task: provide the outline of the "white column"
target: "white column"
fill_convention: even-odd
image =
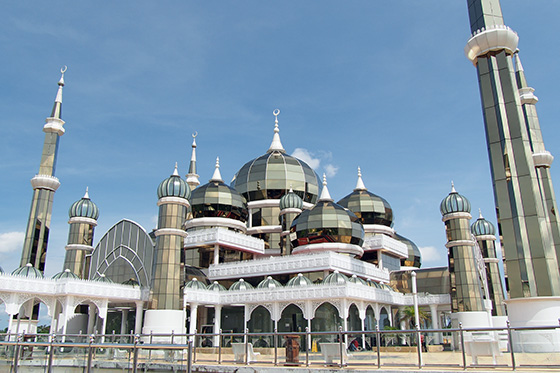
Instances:
[[[365,334],[362,334],[362,348],[364,351],[366,347],[366,343],[365,338],[366,338]],[[360,318],[361,322],[361,330],[364,331],[365,331],[365,318]]]
[[[215,265],[219,263],[219,248],[220,250],[219,244],[215,244],[214,247],[214,253],[213,264]]]
[[[221,327],[221,314],[222,306],[220,305],[216,305],[215,308],[215,314],[214,319],[213,332],[214,334],[218,334]],[[214,347],[218,347],[219,341],[219,336],[214,336],[214,341],[213,345]]]
[[[344,319],[343,320],[343,331],[346,332],[348,331],[348,317]],[[348,345],[348,334],[345,334],[344,337],[345,349]]]
[[[122,335],[127,334],[127,329],[126,331],[128,313],[128,309],[122,309],[121,312],[122,317],[121,320],[121,327],[120,334]]]
[[[432,329],[439,329],[439,319],[437,311],[437,304],[430,304],[430,309],[432,325]],[[435,333],[434,336],[434,341],[437,345],[441,343],[441,333]]]
[[[87,334],[92,334],[94,330],[94,326],[96,313],[96,307],[92,306],[94,305],[89,305],[88,315]]]
[[[140,334],[141,332],[143,317],[143,302],[141,301],[137,301],[136,304],[135,328],[135,334]]]
[[[193,336],[197,329],[197,316],[198,304],[190,304],[190,315],[189,334],[192,334],[189,338],[194,341],[194,337]]]
[[[312,341],[311,334],[309,334],[308,337],[307,343],[307,347],[308,351],[311,351],[312,345]],[[307,319],[307,326],[310,333],[311,333],[311,319]]]

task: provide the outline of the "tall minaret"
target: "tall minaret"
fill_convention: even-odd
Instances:
[[[495,316],[505,316],[504,295],[501,278],[498,266],[499,260],[497,256],[495,244],[495,228],[492,223],[483,218],[482,214],[479,210],[479,217],[471,226],[471,231],[478,243],[483,257],[486,269],[488,292],[492,306],[492,314]]]
[[[60,137],[64,134],[65,130],[63,126],[65,122],[61,119],[62,103],[62,92],[64,84],[64,75],[66,67],[61,70],[62,75],[58,83],[58,91],[55,100],[51,116],[47,118],[43,130],[45,133],[45,137],[39,173],[30,180],[33,188],[33,197],[26,231],[26,235],[22,252],[21,262],[20,266],[24,266],[28,263],[30,263],[44,273],[53,201],[54,194],[60,185],[59,180],[54,176],[59,142]]]
[[[447,197],[443,199],[440,205],[440,209],[442,216],[442,220],[445,224],[447,240],[449,273],[451,289],[451,307],[453,312],[485,311],[484,298],[473,247],[475,244],[471,234],[469,222],[471,218],[470,211],[470,202],[463,196],[456,192],[454,186],[452,186],[452,191]]]
[[[182,271],[181,260],[181,254],[187,234],[183,227],[187,215],[187,211],[190,205],[188,199],[191,193],[188,184],[180,177],[175,164],[175,169],[172,175],[161,182],[157,190],[159,211],[158,218],[158,226],[155,232],[156,240],[156,248],[150,310],[146,311],[144,327],[144,333],[183,333],[185,329],[181,288]]]
[[[477,69],[480,89],[499,228],[502,238],[506,265],[510,298],[560,295],[560,275],[554,239],[558,232],[554,195],[548,172],[552,157],[544,148],[534,106],[536,99],[524,81],[522,70],[515,72],[514,55],[517,49],[518,37],[516,33],[504,25],[499,0],[468,0],[468,5],[472,35],[465,48],[465,53]]]
[[[65,246],[66,252],[64,264],[64,269],[68,269],[82,279],[89,279],[89,259],[93,249],[93,244],[94,230],[97,225],[97,220],[99,216],[99,210],[97,206],[89,197],[88,188],[86,188],[85,195],[79,200],[73,203],[69,210],[69,222],[70,226],[67,245]]]
[[[192,192],[200,183],[199,176],[196,172],[196,149],[197,145],[196,143],[197,131],[191,136],[193,137],[192,150],[191,159],[190,161],[188,174],[186,176],[186,181]]]

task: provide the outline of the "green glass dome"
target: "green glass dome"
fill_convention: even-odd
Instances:
[[[473,235],[478,236],[490,235],[493,236],[495,235],[495,228],[493,224],[489,221],[483,218],[482,214],[481,213],[479,217],[471,226],[471,231]]]
[[[359,277],[355,276],[357,275],[352,275],[352,277],[348,279],[348,281],[353,283],[360,284],[368,286],[367,282],[363,279]]]
[[[233,283],[229,289],[230,291],[243,290],[250,290],[255,288],[249,283],[245,281],[243,280],[245,279],[241,279],[234,283]]]
[[[245,198],[238,193],[235,189],[225,184],[222,179],[219,170],[219,160],[216,161],[216,168],[213,177],[207,184],[200,186],[193,191],[190,200],[193,216],[193,218],[212,217],[221,217],[233,219],[246,222],[248,217],[248,212]]]
[[[332,242],[351,244],[356,245],[361,247],[363,243],[364,231],[362,224],[355,214],[341,206],[331,201],[320,201],[311,209],[305,210],[295,218],[291,225],[290,232],[295,234],[295,238],[291,242],[294,248],[299,246],[317,243]]]
[[[5,273],[2,267],[0,267],[0,273]]]
[[[162,181],[158,187],[157,192],[158,198],[171,197],[177,197],[187,199],[189,199],[191,192],[190,188],[186,182],[179,175],[177,169],[177,165],[175,165],[175,169],[173,174],[168,178]]]
[[[90,200],[87,187],[86,192],[83,198],[77,201],[72,204],[69,210],[69,218],[78,217],[82,217],[89,218],[97,220],[99,216],[99,210],[96,204]]]
[[[107,283],[113,283],[113,281],[104,274],[102,274],[98,277],[94,278],[94,281],[102,282]]]
[[[202,290],[206,290],[207,288],[207,286],[203,283],[197,280],[197,278],[193,278],[193,279],[189,281],[185,284],[185,288],[187,289]]]
[[[280,198],[279,206],[280,210],[282,210],[292,208],[302,210],[303,208],[303,201],[300,196],[299,196],[293,192],[293,189],[289,189],[291,190],[286,194]]]
[[[67,269],[63,271],[58,273],[51,277],[55,280],[64,279],[78,279],[80,278],[69,269]]]
[[[349,281],[348,277],[341,273],[335,270],[334,272],[330,274],[324,279],[322,283],[324,284],[331,285],[341,285],[346,283]]]
[[[453,185],[452,186],[452,190],[450,194],[441,201],[440,207],[440,211],[442,215],[461,212],[470,213],[471,209],[471,205],[467,198],[457,193]]]
[[[23,276],[33,278],[44,278],[44,276],[39,269],[33,267],[31,263],[28,263],[27,265],[18,268],[12,272],[12,275]]]
[[[216,281],[213,282],[213,283],[209,285],[207,289],[213,291],[224,291],[228,290],[224,286],[220,284]]]
[[[274,279],[270,276],[267,277],[267,278],[260,282],[257,286],[257,288],[261,289],[276,288],[282,287],[281,283]]]
[[[307,277],[300,273],[298,273],[298,275],[292,278],[287,282],[286,286],[289,287],[295,287],[308,286],[313,284],[311,280]]]
[[[401,266],[413,267],[420,268],[421,266],[422,258],[421,253],[417,245],[413,242],[407,238],[398,234],[395,234],[395,238],[406,245],[408,250],[408,258],[404,259],[401,259]]]

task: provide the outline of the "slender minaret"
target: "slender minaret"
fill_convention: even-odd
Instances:
[[[197,132],[191,135],[193,136],[192,150],[191,159],[190,161],[188,174],[186,176],[186,181],[192,192],[200,183],[199,176],[196,172],[196,146],[197,148],[196,142]]]
[[[440,209],[442,216],[442,220],[445,224],[447,241],[449,274],[450,278],[451,292],[451,304],[452,312],[485,311],[482,287],[478,271],[473,248],[475,244],[471,234],[469,222],[471,218],[470,209],[470,202],[463,196],[457,193],[452,184],[452,191],[447,197],[443,199],[440,205]]]
[[[47,118],[43,130],[45,133],[45,137],[41,161],[39,171],[37,175],[30,180],[33,188],[33,197],[27,226],[25,239],[21,259],[20,266],[25,266],[28,262],[44,273],[52,209],[54,194],[60,185],[59,180],[54,176],[59,142],[60,137],[64,134],[65,130],[62,126],[66,123],[61,119],[62,103],[62,92],[64,84],[64,75],[66,67],[61,70],[62,75],[58,83],[58,91],[55,100],[51,116]]]
[[[281,197],[279,204],[280,212],[279,218],[282,226],[281,242],[282,244],[282,255],[290,255],[292,247],[290,237],[289,237],[291,225],[295,217],[303,211],[303,200],[290,188],[288,193]]]
[[[465,53],[477,69],[493,183],[498,222],[503,245],[510,298],[560,295],[560,276],[558,258],[554,240],[558,233],[554,195],[548,170],[553,158],[544,148],[534,105],[537,99],[526,85],[520,62],[516,76],[514,57],[518,43],[518,37],[516,33],[504,25],[499,0],[468,0],[468,5],[472,35],[465,48]]]
[[[478,243],[485,263],[488,288],[488,292],[492,303],[492,314],[495,316],[505,316],[504,295],[501,278],[498,265],[499,261],[496,251],[495,242],[495,228],[493,224],[487,220],[483,218],[482,214],[479,210],[479,217],[471,226],[471,231]]]
[[[66,252],[64,265],[64,269],[68,269],[80,278],[85,279],[89,278],[90,255],[94,249],[93,244],[94,230],[97,225],[97,220],[99,216],[99,210],[97,206],[89,197],[88,187],[83,198],[73,203],[69,210],[69,222],[70,226],[67,244],[65,248]]]

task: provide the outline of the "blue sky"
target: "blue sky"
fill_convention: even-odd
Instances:
[[[422,247],[424,265],[446,265],[445,236],[438,203],[449,193],[452,179],[458,191],[470,199],[475,220],[480,207],[486,218],[495,222],[492,191],[476,72],[462,52],[470,33],[465,1],[433,0],[419,1],[288,1],[227,1],[97,2],[4,2],[0,7],[3,20],[0,24],[1,59],[0,140],[0,265],[8,272],[17,267],[32,194],[29,179],[37,173],[44,137],[42,127],[54,101],[61,66],[68,65],[63,110],[66,133],[61,139],[56,175],[62,184],[55,197],[47,262],[47,276],[61,271],[68,231],[67,210],[72,203],[81,198],[87,185],[101,212],[95,242],[117,221],[126,217],[143,225],[149,231],[156,226],[156,186],[172,172],[176,161],[183,176],[187,171],[192,133],[198,131],[198,172],[203,183],[210,179],[216,156],[220,156],[222,176],[229,181],[244,163],[266,152],[272,138],[275,108],[282,110],[279,119],[282,142],[289,153],[308,154],[318,173],[328,172],[329,192],[337,201],[353,190],[359,165],[367,189],[387,199],[395,210],[395,229]],[[547,149],[558,156],[560,144],[559,43],[557,28],[560,2],[508,0],[502,4],[506,24],[519,33],[521,56],[529,82],[540,99],[538,110]]]

